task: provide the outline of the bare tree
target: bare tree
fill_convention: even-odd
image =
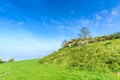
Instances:
[[[91,34],[87,27],[82,27],[80,30],[79,38],[80,37],[82,39],[86,39],[91,37]]]
[[[61,47],[62,46],[63,47],[68,41],[67,40],[63,40]]]

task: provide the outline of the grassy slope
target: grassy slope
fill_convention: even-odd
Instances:
[[[40,60],[30,60],[14,62],[10,63],[6,63],[0,64],[0,80],[120,80],[120,77],[117,76],[116,73],[108,72],[110,73],[104,73],[104,67],[106,67],[106,69],[109,69],[105,66],[104,65],[103,67],[104,63],[101,64],[101,60],[105,60],[110,59],[116,62],[117,59],[119,63],[120,43],[120,39],[117,40],[105,41],[104,42],[88,44],[87,47],[88,48],[81,48],[77,46],[76,47],[66,48],[61,49],[57,52],[54,52],[54,53],[43,58],[40,62],[47,63],[49,64],[41,64],[37,62]],[[69,68],[71,69],[64,67],[67,65],[71,65],[71,63],[77,63],[79,64],[74,66],[78,66],[85,65],[83,70],[73,69]],[[103,71],[102,72],[96,71],[97,70],[102,70],[103,68]],[[114,62],[115,68],[117,63],[115,63]],[[90,70],[86,70],[90,68],[92,70],[88,71]],[[92,65],[94,66],[90,66],[90,64]],[[95,52],[99,52],[100,53],[97,53]],[[96,66],[97,64],[97,68]],[[103,66],[101,67],[99,66]],[[93,54],[95,55],[92,55]],[[101,55],[102,54],[104,55]],[[113,54],[115,55],[112,55]],[[51,64],[52,63],[54,64]],[[91,67],[88,67],[89,66]],[[95,69],[95,72],[94,70]]]
[[[111,40],[89,44],[85,47],[73,46],[74,47],[63,48],[56,52],[54,52],[54,53],[47,56],[40,60],[41,63],[56,63],[62,65],[62,66],[73,67],[80,69],[89,70],[89,71],[106,72],[110,72],[108,71],[116,72],[120,72],[120,39],[115,39],[117,40]]]
[[[42,64],[42,65],[38,63],[38,60],[26,60],[28,61],[23,61],[8,63],[0,64],[0,80],[120,80],[120,79],[119,79],[113,74],[98,73],[94,72],[83,71],[73,70],[62,68],[57,65],[51,64]]]

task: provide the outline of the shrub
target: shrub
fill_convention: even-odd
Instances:
[[[70,61],[72,62],[68,65],[72,68],[79,68],[79,62],[77,61]]]
[[[7,61],[9,62],[14,62],[14,58],[12,58]]]
[[[64,44],[63,47],[64,48],[69,47],[69,42],[68,42]]]
[[[0,59],[0,63],[3,63],[3,61],[1,57]]]
[[[106,38],[102,37],[97,41],[103,41],[108,40]]]
[[[120,38],[120,32],[118,32],[108,35],[101,36],[102,38],[106,38],[107,40],[118,39]]]
[[[94,39],[90,39],[89,38],[88,43],[93,43],[97,41]]]
[[[116,39],[120,38],[120,32],[115,32],[117,33],[114,33],[110,35],[109,34],[110,39],[114,39],[112,38]]]
[[[65,45],[65,44],[69,41],[65,40],[63,41],[61,46],[64,47]]]

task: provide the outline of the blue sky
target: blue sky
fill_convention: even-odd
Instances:
[[[120,0],[70,0],[0,0],[0,57],[7,59],[13,57],[18,60],[21,59],[28,59],[41,57],[53,51],[58,49],[61,45],[61,44],[64,39],[68,40],[72,38],[76,38],[78,37],[79,29],[82,27],[88,27],[94,37],[95,36],[109,34],[115,32],[120,31]]]

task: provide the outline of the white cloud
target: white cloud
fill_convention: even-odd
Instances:
[[[114,10],[112,10],[111,13],[111,15],[116,16],[118,15],[118,11]]]
[[[74,33],[78,33],[76,32],[80,30],[77,29],[80,29],[82,27],[89,27],[87,28],[92,27],[90,28],[93,32],[94,31],[95,34],[100,34],[100,35],[102,34],[103,35],[108,33],[106,32],[110,33],[120,30],[120,5],[119,5],[115,7],[114,7],[110,10],[105,9],[100,11],[96,13],[90,18],[84,17],[84,16],[79,19],[68,21],[64,21],[66,25],[65,24],[63,29],[63,27],[64,26],[58,26],[61,27],[63,30],[64,28],[65,29]]]
[[[93,25],[98,27],[102,27],[109,28],[109,27],[113,28],[111,27],[115,28],[119,27],[120,21],[120,5],[118,5],[118,6],[113,8],[110,10],[102,10],[94,15],[96,17],[91,20],[90,21],[91,25],[89,25],[89,26]]]
[[[120,5],[116,7],[111,10],[111,16],[113,16],[120,17]]]
[[[109,14],[108,10],[103,10],[99,12],[101,13],[100,14],[104,15],[108,15]]]
[[[97,20],[102,20],[102,17],[100,15],[96,14],[95,16]]]

